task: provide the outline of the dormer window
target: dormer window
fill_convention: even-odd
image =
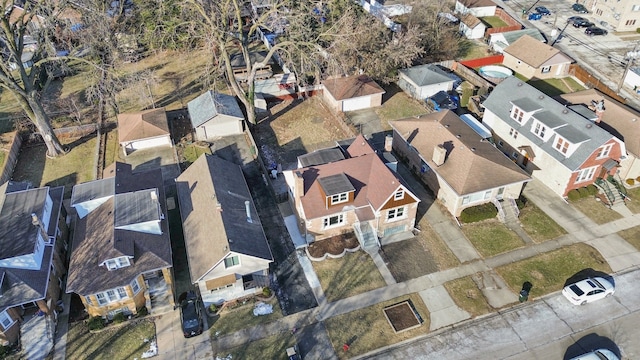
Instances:
[[[539,137],[542,139],[544,139],[546,130],[546,126],[545,126],[539,122],[537,122],[534,129],[534,133]]]
[[[325,196],[326,208],[339,204],[353,201],[355,190],[348,177],[343,172],[338,174],[330,175],[325,177],[319,178],[318,182]]]
[[[564,139],[558,136],[556,142],[554,146],[557,150],[564,154],[567,154],[568,149],[570,145],[570,143]]]
[[[112,259],[106,260],[104,263],[108,270],[110,271],[118,269],[123,267],[130,266],[130,262],[128,257],[124,256]]]
[[[513,107],[511,114],[511,118],[521,124],[524,117],[524,111],[517,107]]]
[[[404,198],[404,194],[405,194],[404,190],[400,189],[401,190],[396,191],[394,195],[394,200],[397,201],[402,200]]]
[[[347,202],[348,200],[348,193],[342,193],[340,194],[332,195],[331,198],[331,204],[334,205],[340,203]]]
[[[603,158],[608,156],[613,146],[613,144],[609,144],[599,148],[599,150],[596,157],[598,159]]]

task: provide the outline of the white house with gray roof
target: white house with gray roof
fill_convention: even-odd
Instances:
[[[209,90],[188,103],[188,111],[192,126],[195,132],[195,139],[199,141],[209,141],[221,137],[240,134],[243,132],[244,115],[237,102],[235,96],[227,95]]]
[[[453,89],[455,79],[442,69],[434,64],[427,64],[399,70],[399,75],[398,86],[415,99],[423,100],[441,91],[449,91]]]
[[[190,274],[192,283],[197,285],[205,306],[221,303],[262,292],[263,287],[269,286],[268,269],[273,257],[249,189],[240,166],[213,155],[203,154],[176,179],[176,184]]]
[[[606,178],[608,174],[614,174],[622,156],[626,152],[624,143],[613,135],[595,124],[597,117],[595,113],[586,108],[565,107],[557,101],[515,77],[510,77],[497,85],[482,105],[485,109],[482,123],[490,128],[493,133],[497,146],[515,162],[559,195],[565,197],[570,190],[584,187],[595,182],[596,178]]]

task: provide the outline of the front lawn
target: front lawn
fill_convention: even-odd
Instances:
[[[533,298],[538,297],[563,289],[566,280],[582,270],[591,269],[611,274],[611,268],[599,252],[590,246],[581,243],[569,246],[553,251],[541,254],[534,257],[499,267],[496,270],[515,293],[519,293],[524,282],[528,281],[534,285],[529,295]]]
[[[616,233],[640,251],[640,226],[637,226],[626,230],[618,231],[620,232]]]
[[[568,202],[575,208],[594,222],[599,225],[607,223],[616,220],[621,219],[622,215],[606,206],[600,201],[593,197],[588,197]]]
[[[278,334],[256,341],[248,343],[221,353],[215,354],[217,357],[214,359],[286,359],[286,349],[295,345],[296,341],[294,335],[288,332]]]
[[[635,214],[636,214],[640,213],[640,187],[636,187],[632,189],[627,189],[627,193],[631,200],[627,201],[626,206]]]
[[[386,93],[382,105],[374,110],[380,119],[382,126],[384,130],[392,130],[388,122],[388,121],[406,118],[428,113],[427,108],[419,101],[412,98],[396,85],[394,84],[391,84],[384,87],[388,94],[392,94],[387,98]]]
[[[335,351],[339,359],[347,359],[373,350],[428,333],[430,324],[429,312],[421,298],[417,293],[413,293],[386,301],[348,313],[330,318],[325,321],[325,325]],[[399,333],[395,333],[385,316],[383,311],[385,307],[399,303],[410,299],[423,321],[422,325],[416,328]],[[343,345],[348,342],[350,343],[347,353],[343,349]]]
[[[124,325],[117,325],[95,333],[90,333],[88,327],[84,321],[69,324],[69,329],[67,336],[66,359],[93,359],[97,360],[132,359],[136,358],[140,359],[142,354],[149,349],[150,342],[155,336],[155,324],[149,320],[137,320]]]
[[[466,224],[462,227],[462,231],[482,256],[486,258],[522,247],[524,243],[518,235],[496,219],[492,219],[474,223]]]
[[[566,234],[566,231],[551,218],[531,202],[529,200],[523,209],[521,209],[519,219],[523,228],[535,242],[542,242],[547,240],[554,239],[562,235]]]
[[[319,279],[328,303],[338,300],[346,298],[385,286],[386,284],[384,280],[370,256],[363,251],[358,251],[354,253],[346,253],[343,257],[336,259],[328,258],[320,262],[312,261],[313,267]]]
[[[233,308],[222,309],[220,315],[213,324],[210,329],[210,336],[215,337],[233,333],[239,330],[274,321],[283,317],[283,315],[276,297],[275,296],[271,299],[263,302],[270,304],[273,308],[273,313],[266,315],[254,316],[253,312],[255,305],[259,301],[255,298]]]
[[[445,282],[444,286],[458,307],[468,312],[473,318],[493,311],[487,300],[470,275],[465,277]]]

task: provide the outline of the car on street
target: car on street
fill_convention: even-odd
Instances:
[[[577,3],[576,3],[572,5],[572,8],[575,12],[582,13],[586,14],[589,13],[589,12],[584,5]]]
[[[614,286],[610,281],[602,277],[591,277],[566,286],[562,291],[562,293],[569,301],[575,305],[582,305],[613,295],[615,291]]]
[[[179,296],[178,300],[180,304],[180,312],[182,328],[184,337],[188,338],[199,335],[203,332],[203,322],[200,307],[200,302],[195,291],[190,291],[183,293]]]
[[[588,20],[582,17],[578,16],[572,16],[568,18],[568,22],[573,24],[580,21],[588,21]]]
[[[596,27],[594,26],[590,26],[592,27],[587,27],[585,30],[585,34],[590,35],[588,36],[601,35],[607,35],[608,33],[608,31],[601,28]]]
[[[597,349],[599,350],[594,350],[588,353],[575,357],[569,360],[619,360],[619,358],[616,354],[611,351],[607,349]]]
[[[535,8],[535,11],[540,14],[543,15],[547,16],[551,15],[550,9],[549,11],[545,6],[539,6]]]
[[[301,360],[300,356],[298,352],[297,346],[293,346],[286,349],[287,357],[288,360]]]
[[[573,23],[573,26],[577,28],[580,27],[591,27],[595,26],[595,24],[585,19],[581,20],[575,21]]]

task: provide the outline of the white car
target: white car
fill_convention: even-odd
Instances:
[[[613,284],[608,280],[602,277],[591,277],[593,278],[588,278],[567,286],[562,291],[563,295],[572,303],[575,305],[583,305],[589,302],[591,302],[613,295],[615,291]]]
[[[571,360],[619,360],[619,358],[616,354],[609,350],[605,349],[599,349],[570,359]]]

